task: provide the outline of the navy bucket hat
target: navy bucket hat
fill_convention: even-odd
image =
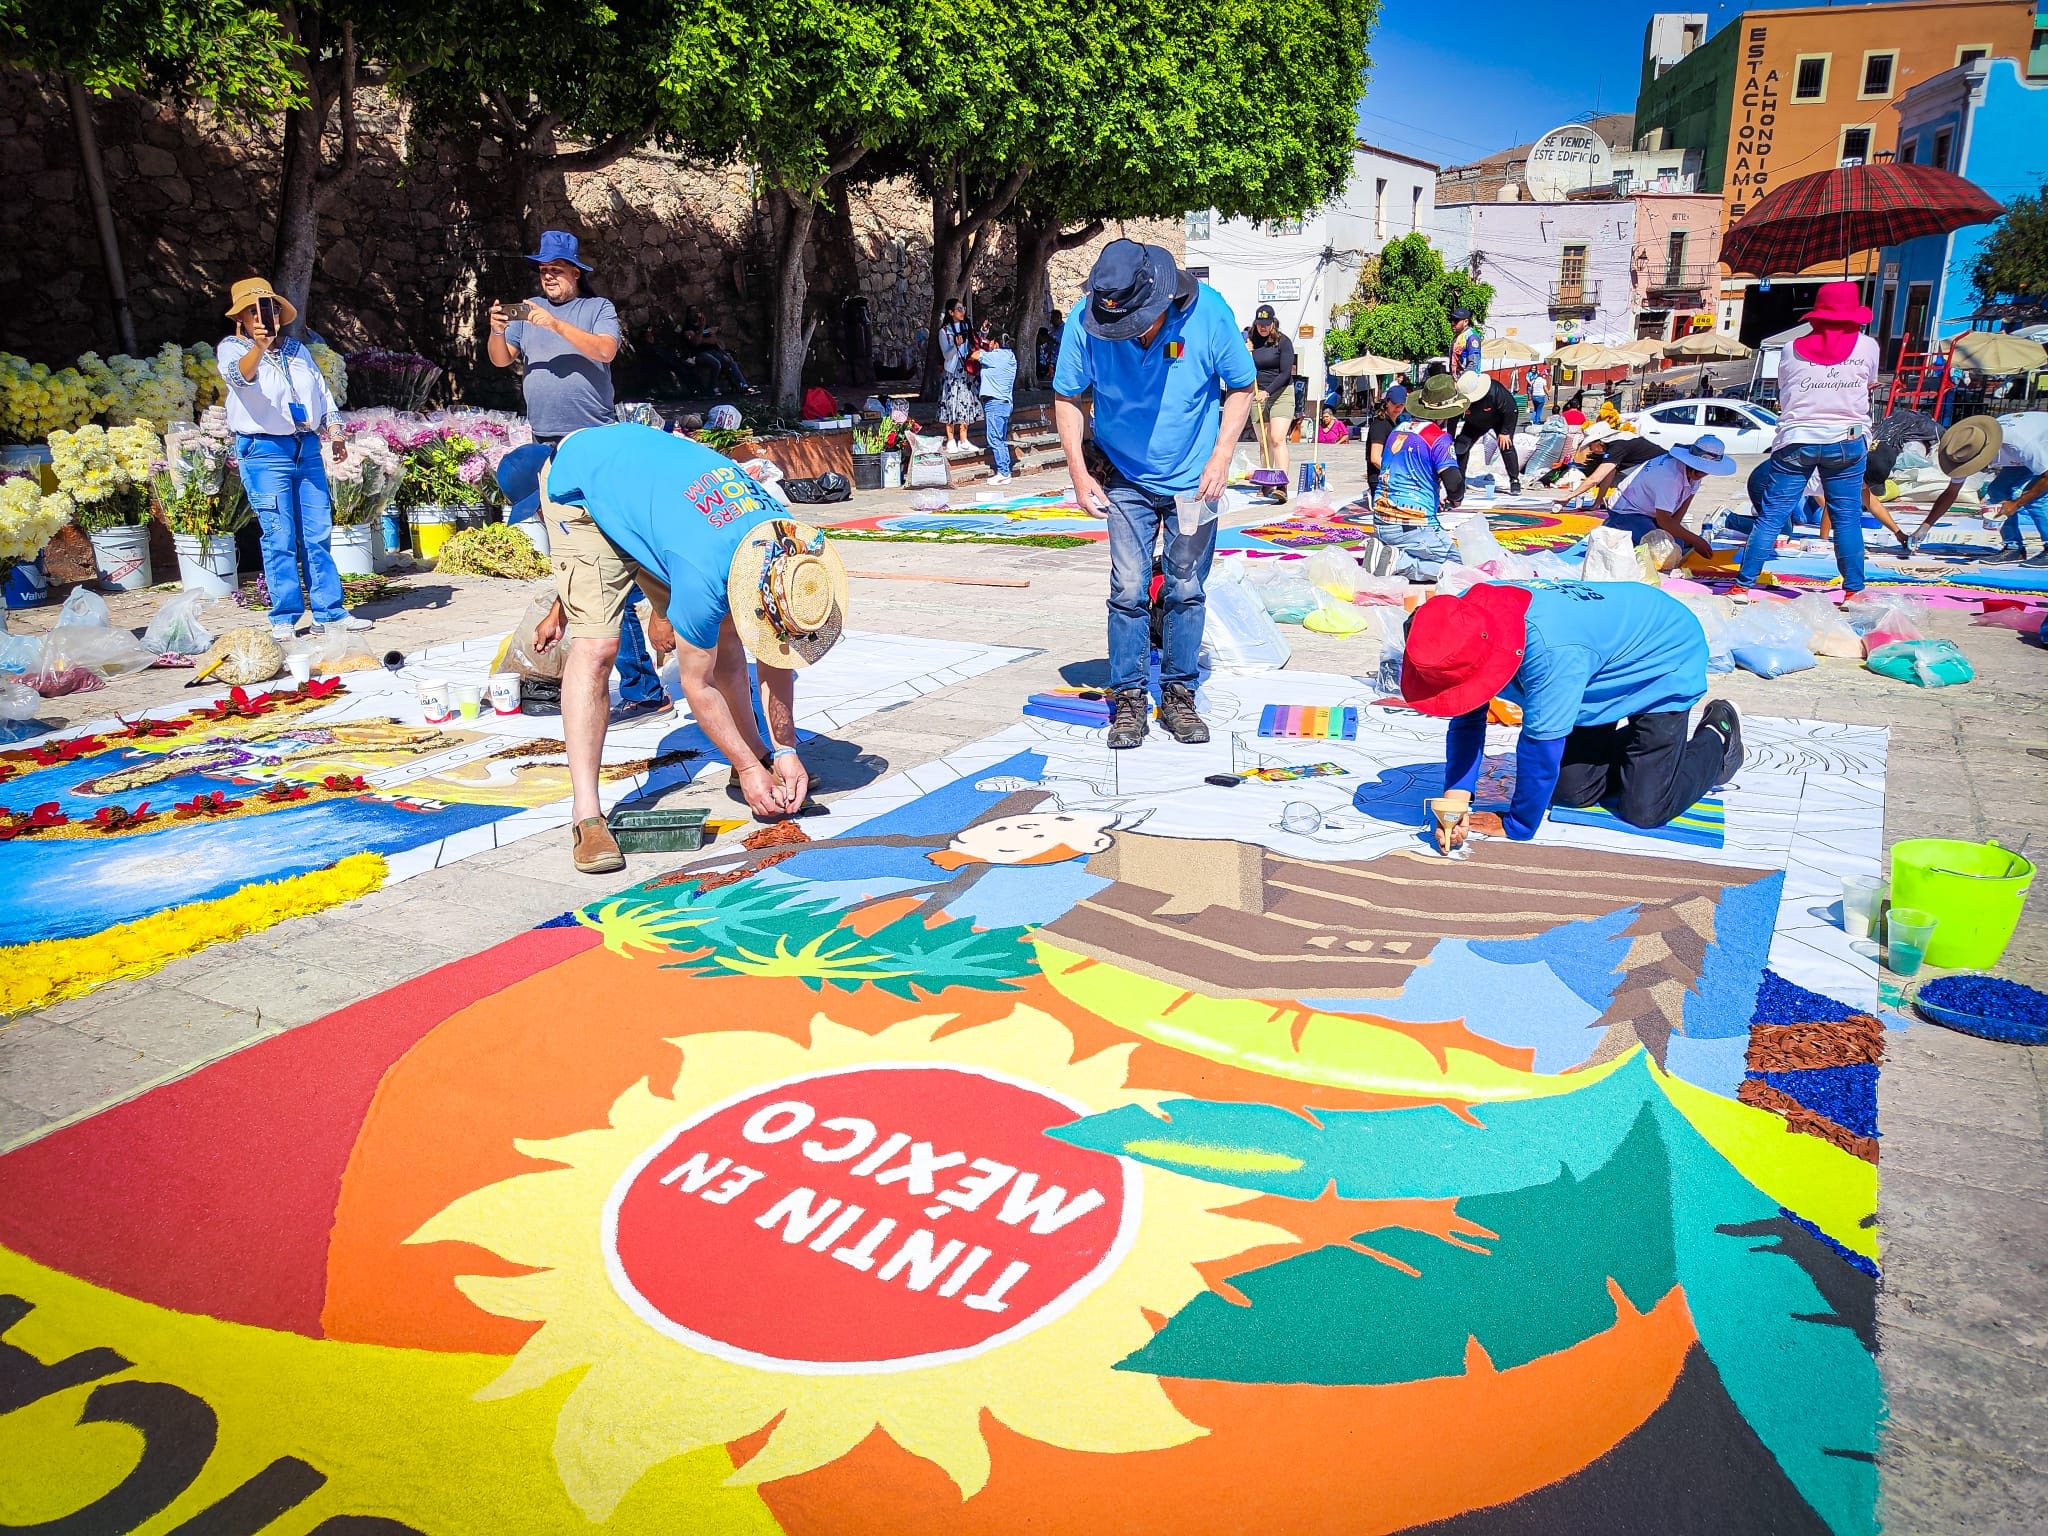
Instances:
[[[1180,270],[1167,248],[1119,238],[1105,247],[1096,260],[1085,285],[1087,302],[1081,323],[1091,336],[1110,341],[1131,339],[1142,335],[1177,298],[1192,298],[1196,290],[1196,279]]]

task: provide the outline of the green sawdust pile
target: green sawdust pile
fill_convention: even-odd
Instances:
[[[539,552],[524,533],[506,524],[488,524],[453,534],[442,547],[435,565],[436,572],[508,579],[532,579],[552,574],[551,561]]]

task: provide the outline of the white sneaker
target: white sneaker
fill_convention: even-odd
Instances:
[[[313,626],[316,634],[325,634],[337,632],[356,632],[367,631],[373,627],[372,621],[345,613],[341,619]]]
[[[985,483],[990,484],[1006,484],[1011,482],[1012,476],[1000,473],[989,476]]]
[[[296,627],[293,623],[281,622],[275,622],[270,625],[270,629],[273,636],[280,644],[292,644],[296,638]]]
[[[1399,551],[1375,537],[1369,537],[1359,552],[1358,557],[1363,568],[1373,576],[1383,577],[1391,574],[1399,559]]]

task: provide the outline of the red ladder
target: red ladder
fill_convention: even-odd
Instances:
[[[1885,409],[1887,415],[1900,406],[1923,411],[1937,421],[1941,420],[1953,382],[1953,374],[1946,352],[1902,350],[1893,373]]]

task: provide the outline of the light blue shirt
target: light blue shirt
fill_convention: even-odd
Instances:
[[[1627,717],[1692,708],[1706,693],[1708,648],[1700,621],[1677,598],[1642,582],[1598,583],[1564,581],[1552,583],[1517,583],[1531,588],[1523,663],[1500,695],[1522,707],[1524,735],[1545,740],[1567,737],[1577,727],[1614,723]]]
[[[578,431],[565,438],[547,466],[547,495],[552,501],[582,506],[611,543],[670,589],[667,615],[680,639],[700,649],[715,649],[721,624],[729,612],[728,576],[734,554],[747,535],[761,524],[787,514],[779,503],[726,457],[693,440],[636,423],[617,423]]]
[[[1666,452],[1638,468],[1621,489],[1608,513],[1606,525],[1628,531],[1633,543],[1639,543],[1656,527],[1654,514],[1659,511],[1681,516],[1690,503],[1699,482],[1692,472],[1674,456]]]
[[[253,380],[244,379],[237,363],[254,345],[238,333],[221,340],[215,352],[218,371],[227,386],[223,409],[230,432],[246,435],[293,435],[299,431],[319,429],[339,414],[327,383],[307,347],[295,339],[283,337],[263,359]],[[304,421],[295,420],[292,405],[302,406]]]
[[[1208,284],[1199,284],[1192,302],[1170,306],[1160,331],[1148,348],[1136,340],[1106,341],[1089,335],[1082,323],[1086,298],[1074,305],[1065,322],[1053,383],[1055,394],[1070,398],[1094,390],[1094,439],[1122,477],[1145,491],[1164,496],[1195,490],[1219,434],[1223,391],[1252,388],[1257,371],[1228,303]]]
[[[1018,372],[1018,361],[1015,351],[999,347],[983,352],[980,356],[979,394],[982,398],[1008,402],[1012,400],[1015,380]]]

